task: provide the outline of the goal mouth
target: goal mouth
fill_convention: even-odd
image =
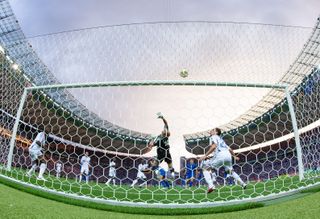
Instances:
[[[283,85],[206,82],[200,81],[136,81],[134,82],[115,82],[83,84],[60,84],[25,88],[18,109],[16,117],[10,118],[14,125],[12,132],[4,131],[11,141],[3,160],[7,158],[6,167],[2,169],[2,174],[19,181],[24,185],[43,190],[78,199],[93,200],[108,204],[164,208],[188,208],[192,206],[196,208],[235,204],[270,199],[298,192],[302,188],[318,184],[320,179],[317,171],[307,171],[302,159],[303,155],[302,149],[318,154],[315,148],[310,151],[310,142],[301,142],[297,139],[308,139],[310,133],[317,135],[320,127],[314,123],[308,129],[299,133],[297,122],[293,120],[297,111],[297,98],[296,91],[291,92]],[[170,174],[169,169],[164,168],[164,178],[169,186],[164,186],[156,171],[138,176],[141,172],[140,165],[149,163],[157,153],[149,150],[150,138],[141,135],[137,137],[115,132],[99,126],[81,117],[81,110],[78,116],[65,105],[61,104],[63,99],[56,94],[68,93],[72,89],[79,89],[87,93],[88,88],[127,87],[132,92],[135,87],[145,87],[151,87],[157,86],[176,87],[182,89],[189,86],[194,87],[216,88],[223,87],[239,89],[251,89],[250,96],[255,89],[277,89],[283,92],[284,101],[273,109],[268,119],[254,120],[256,126],[248,125],[246,129],[238,129],[238,133],[225,132],[222,137],[235,152],[239,160],[234,160],[232,168],[246,184],[245,188],[232,179],[223,165],[216,169],[216,190],[208,195],[206,181],[203,177],[204,169],[197,155],[199,148],[205,152],[211,145],[204,139],[195,140],[196,145],[192,147],[186,142],[185,148],[190,148],[191,156],[181,156],[181,148],[177,160],[174,155],[174,143],[170,149],[173,159],[173,163],[179,163],[181,168],[176,170],[174,178]],[[40,178],[37,173],[29,172],[32,168],[30,145],[43,130],[50,134],[46,138],[46,148],[43,154],[46,161],[45,173]],[[84,170],[82,159],[86,156],[90,158],[88,171]],[[266,140],[271,136],[273,141],[258,144],[260,138]],[[261,131],[265,125],[268,131]],[[57,163],[62,164],[57,170]],[[162,121],[158,119],[154,115],[154,120]],[[104,95],[110,92],[100,92]],[[276,127],[273,132],[270,127]],[[191,167],[194,162],[196,168]],[[278,132],[280,137],[276,138]],[[243,102],[240,98],[239,103]]]
[[[319,71],[314,70],[304,78],[302,84],[292,89],[291,85],[180,80],[119,81],[92,83],[60,84],[36,86],[24,86],[30,80],[23,74],[17,74],[18,69],[8,66],[8,73],[1,76],[8,82],[5,88],[19,99],[15,101],[8,96],[4,97],[8,103],[1,112],[4,119],[1,129],[1,137],[4,142],[0,152],[1,173],[7,177],[36,189],[67,196],[71,198],[98,201],[102,203],[130,206],[150,206],[160,208],[199,208],[235,204],[269,199],[298,192],[302,188],[319,184],[318,156],[319,150],[315,144],[320,135],[317,101]],[[222,123],[222,138],[236,154],[237,158],[233,160],[231,173],[223,164],[217,168],[212,168],[210,177],[215,180],[215,192],[208,194],[208,182],[204,177],[205,167],[201,164],[200,157],[207,152],[210,146],[208,129],[201,126],[200,121],[211,122],[209,118],[223,118],[241,118]],[[150,169],[148,173],[144,173],[141,166],[160,156],[158,150],[150,148],[150,141],[165,128],[167,134],[168,124],[170,132],[170,154],[175,172],[170,173],[170,166],[163,162],[159,169]],[[134,112],[133,102],[128,101],[137,99],[142,100],[146,93],[163,94],[168,97],[177,96],[180,91],[183,98],[182,105],[177,99],[174,105],[162,102],[153,109],[143,108],[138,112]],[[142,131],[128,126],[131,117],[140,127],[145,123],[156,122],[155,133]],[[101,103],[108,103],[111,119],[118,115],[120,122],[109,122],[108,118],[103,120]],[[254,105],[260,99],[259,90],[273,94],[262,108]],[[196,131],[192,134],[178,133],[177,122],[181,119],[181,127],[193,126]],[[35,144],[42,147],[41,152],[35,155],[30,148]],[[36,141],[43,132],[47,132],[44,145]],[[34,157],[40,158],[43,164],[34,166]],[[169,111],[171,107],[178,117],[171,118]],[[251,121],[254,114],[245,113],[256,111],[260,115]],[[220,102],[209,105],[210,101],[222,98]],[[196,116],[193,122],[188,122],[188,117]],[[239,114],[232,117],[227,112],[235,112]],[[180,144],[174,141],[176,135],[180,138]],[[240,178],[230,176],[236,172]],[[188,108],[192,111],[189,116],[186,112]],[[111,105],[119,105],[116,111]],[[208,91],[208,96],[204,95],[203,90]],[[11,62],[5,57],[4,63]],[[241,105],[247,107],[239,111]],[[164,89],[155,92],[154,88]],[[248,103],[257,94],[257,98]],[[221,111],[208,110],[217,108]],[[165,156],[164,161],[169,158]],[[162,171],[164,175],[158,174]],[[125,97],[120,101],[121,96]]]
[[[318,185],[320,180],[320,125],[319,101],[320,87],[320,19],[312,28],[225,22],[169,22],[111,26],[26,38],[23,33],[7,1],[3,1],[0,6],[5,15],[0,24],[0,99],[0,179],[20,188],[25,186],[37,194],[49,197],[66,197],[72,202],[81,201],[112,206],[172,209],[208,209],[214,206],[226,206],[246,202],[251,203],[297,193],[302,189]]]

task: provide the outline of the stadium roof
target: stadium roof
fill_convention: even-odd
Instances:
[[[294,62],[288,68],[287,72],[280,79],[277,84],[282,85],[287,85],[290,92],[297,88],[307,76],[314,72],[314,68],[315,69],[319,68],[320,64],[320,17],[319,17],[313,29],[312,33]],[[221,129],[226,132],[236,129],[242,126],[247,125],[251,123],[257,118],[261,116],[273,108],[282,101],[285,97],[285,90],[275,88],[270,91],[255,105],[249,110],[245,113],[236,119],[224,125],[220,126]],[[201,131],[196,133],[184,135],[185,140],[197,139],[198,138],[209,137],[209,130],[205,131]]]
[[[41,85],[58,84],[60,83],[38,56],[27,40],[17,21],[8,1],[4,0],[0,2],[0,43],[5,48],[8,55],[13,61],[19,65],[19,66],[34,85]],[[101,128],[119,135],[128,136],[135,138],[145,139],[151,137],[147,134],[137,132],[124,128],[118,126],[100,118],[97,114],[91,112],[71,94],[65,90],[56,90],[54,91],[47,91],[46,94],[68,111],[72,112],[74,116],[81,118],[97,128]]]
[[[101,35],[108,37],[113,30],[114,34],[110,38],[111,43],[121,41],[125,46],[128,42],[126,37],[130,36],[134,42],[136,47],[151,46],[161,43],[166,46],[177,45],[169,49],[176,50],[180,45],[175,40],[179,38],[173,38],[172,42],[168,43],[168,39],[173,32],[167,31],[172,27],[183,42],[191,46],[202,37],[212,43],[212,39],[206,38],[209,35],[219,32],[215,29],[224,30],[224,24],[217,22],[216,27],[209,30],[205,33],[201,32],[214,22],[204,22],[199,25],[194,25],[195,21],[188,23],[151,23],[144,25],[144,29],[134,25],[125,25],[125,31],[121,25],[115,27],[111,26],[107,29],[96,31],[94,36],[98,38]],[[60,82],[53,73],[55,69],[47,67],[48,63],[41,57],[40,59],[34,45],[27,42],[34,39],[26,39],[13,13],[7,0],[0,1],[0,43],[6,48],[8,53],[35,85],[59,84]],[[127,128],[124,128],[103,119],[97,114],[91,111],[72,94],[66,90],[53,90],[45,92],[53,100],[75,116],[95,126],[121,135],[144,139],[149,138],[149,134],[133,131]],[[318,21],[309,39],[298,56],[278,82],[278,84],[290,84],[289,89],[292,91],[300,84],[305,76],[311,73],[313,68],[319,64],[319,21]],[[281,102],[284,98],[284,90],[272,89],[256,105],[236,119],[231,121],[224,125],[220,126],[224,131],[229,131],[247,124],[264,114]],[[122,65],[135,60],[129,55],[132,55],[128,47],[122,47],[127,49],[128,53],[126,57],[118,64],[117,55],[124,56],[121,52],[121,44],[118,50],[114,50],[120,54],[111,54],[116,58],[107,60],[111,63],[108,70],[114,70],[114,76],[120,72],[125,72],[120,76],[125,76],[129,78],[136,77],[135,73],[141,70],[140,79],[156,78],[159,77],[167,78],[172,72],[165,74],[160,74],[174,66],[167,65],[158,72],[156,70],[148,75],[146,73],[150,72],[150,68],[146,65],[145,69],[136,69],[135,63],[130,66],[124,66],[130,70],[126,72],[121,69]],[[168,54],[165,58],[162,53],[152,47],[146,50],[146,54],[138,54],[137,58],[143,59],[147,56],[151,56],[157,61],[156,65],[161,66],[176,54]],[[58,40],[62,41],[67,38],[85,35],[91,42],[95,42],[90,37],[91,32],[88,30],[83,32],[69,35],[63,33],[56,37],[60,37]],[[200,131],[200,132],[189,134],[184,136],[186,140],[200,138],[208,136],[208,131]],[[196,57],[192,56],[192,52],[199,52],[205,56],[208,55],[199,49],[191,50],[186,50],[190,48],[182,48],[181,53],[191,59]],[[151,33],[149,39],[153,44],[148,45],[149,41],[136,40],[143,35],[134,35],[131,33],[143,33],[141,32]],[[196,64],[191,67],[197,68],[205,64],[206,59],[201,61],[202,55]],[[185,61],[181,55],[176,57],[174,62]],[[195,31],[190,36],[185,34],[192,27]],[[92,66],[96,62],[90,63],[95,57],[85,57]],[[230,37],[232,39],[238,30],[236,26],[232,26],[235,30]],[[164,37],[161,42],[158,42],[159,38],[155,38],[159,34]],[[257,30],[253,29],[245,33],[250,35]],[[197,35],[193,42],[189,39]],[[90,44],[83,39],[81,40],[90,46]],[[161,50],[165,51],[170,48],[166,47]],[[109,49],[108,45],[101,50]],[[121,30],[124,34],[122,35],[118,34]],[[217,38],[217,45],[221,39]],[[93,46],[93,53],[97,47]],[[224,52],[228,56],[228,49]],[[71,44],[70,38],[67,43]],[[154,63],[150,62],[147,64],[151,65]],[[215,49],[213,44],[211,49]],[[219,61],[219,57],[215,57],[218,61]],[[174,67],[173,71],[178,71]],[[282,73],[282,70],[276,73]],[[222,73],[229,72],[227,70]]]

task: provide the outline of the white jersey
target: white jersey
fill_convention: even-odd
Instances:
[[[209,168],[209,167],[213,168],[217,170],[221,167],[224,166],[227,171],[232,170],[232,160],[228,145],[225,142],[221,137],[217,135],[214,135],[210,137],[210,145],[214,144],[217,146],[215,150],[212,158],[202,161],[201,166],[205,168]]]
[[[138,169],[137,178],[145,179],[146,177],[144,172],[142,172],[148,168],[148,164],[139,164]]]
[[[215,144],[217,146],[214,152],[215,157],[219,152],[224,152],[229,151],[229,147],[221,137],[217,135],[212,135],[214,136],[211,136],[209,140],[210,144],[210,145]]]
[[[56,170],[57,172],[61,172],[62,164],[61,163],[57,163],[56,166]]]
[[[142,172],[148,168],[148,164],[139,164],[138,168],[138,172]]]
[[[45,134],[44,132],[40,132],[40,134],[39,132],[29,148],[29,150],[37,151],[41,151],[42,147],[41,149],[41,146],[44,146],[46,141]],[[39,142],[42,144],[40,145],[39,145],[35,142]]]
[[[110,171],[115,171],[115,167],[116,165],[114,161],[111,161],[109,165],[110,169]]]
[[[84,168],[89,168],[91,158],[87,156],[83,156],[81,159],[80,164],[81,162],[81,167]]]
[[[116,163],[113,161],[111,161],[109,165],[109,177],[116,177],[116,167],[115,169]]]

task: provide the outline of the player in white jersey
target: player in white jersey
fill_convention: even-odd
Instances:
[[[32,163],[32,167],[31,168],[27,173],[26,175],[30,177],[38,166],[40,162],[40,167],[39,174],[37,178],[39,180],[41,180],[46,181],[43,176],[44,173],[46,169],[46,163],[43,157],[43,153],[42,150],[46,143],[47,134],[46,134],[45,131],[38,133],[35,139],[29,148],[29,154],[31,158]]]
[[[211,193],[215,187],[213,183],[216,181],[215,177],[209,172],[212,168],[216,170],[223,166],[224,166],[226,171],[245,189],[246,185],[241,179],[237,173],[233,171],[232,164],[232,155],[235,160],[240,160],[233,151],[225,142],[220,136],[222,131],[218,128],[214,128],[216,129],[211,130],[210,135],[211,135],[210,140],[210,144],[211,146],[207,153],[199,159],[202,161],[203,174],[206,181],[208,185],[208,193]],[[213,156],[208,160],[208,156],[212,153]]]
[[[89,154],[86,150],[84,157],[83,155],[80,161],[81,165],[79,181],[80,183],[82,179],[82,175],[85,175],[86,179],[87,184],[88,183],[89,177],[89,170],[91,157],[90,159]]]
[[[138,181],[139,180],[143,181],[143,183],[139,185],[139,187],[146,186],[147,186],[147,184],[145,172],[149,172],[149,167],[148,163],[142,164],[142,163],[138,165],[138,170],[136,179],[134,180],[131,186],[132,188]]]
[[[62,168],[62,164],[59,162],[57,162],[56,165],[56,178],[60,178]]]
[[[116,167],[115,158],[112,158],[109,164],[109,178],[107,182],[104,184],[109,185],[111,181],[112,179],[113,185],[115,185],[116,171]]]

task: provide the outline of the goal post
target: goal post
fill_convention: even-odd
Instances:
[[[16,136],[20,120],[23,109],[23,107],[25,103],[27,95],[27,88],[25,88],[22,94],[18,109],[17,114],[15,119],[13,128],[12,133],[11,140],[10,138],[9,151],[7,160],[7,167],[6,167],[9,172],[11,170],[13,154],[14,149],[16,140]]]
[[[299,132],[297,123],[296,118],[294,107],[292,101],[292,99],[290,95],[290,92],[287,86],[286,86],[285,90],[286,96],[286,98],[288,102],[289,109],[292,122],[292,124],[294,132],[294,136],[296,147],[298,163],[299,171],[299,179],[300,181],[304,179],[304,167],[302,159],[302,151],[301,147],[300,140]]]
[[[18,31],[5,33],[0,48],[0,105],[0,177],[47,192],[90,201],[125,206],[186,208],[193,207],[197,208],[270,199],[296,193],[307,187],[320,184],[320,70],[318,53],[319,37],[319,21],[313,28],[231,22],[160,22],[114,25],[24,38],[13,16],[1,26],[15,26]],[[208,159],[202,158],[210,149],[214,137],[225,142],[232,151],[224,150],[227,155],[222,159],[218,160],[219,148]],[[212,133],[220,133],[221,139]]]
[[[30,141],[34,140],[36,133],[42,131],[40,127],[50,126],[55,130],[50,137],[48,152],[49,159],[47,180],[52,180],[52,185],[46,188],[60,191],[63,187],[64,192],[79,193],[91,197],[101,197],[109,200],[163,203],[198,203],[210,201],[226,201],[230,199],[253,198],[288,190],[288,188],[296,188],[295,175],[299,175],[298,180],[304,183],[304,169],[303,158],[294,106],[290,91],[286,85],[197,81],[114,81],[107,82],[76,84],[63,84],[26,87],[22,94],[12,130],[6,167],[6,171],[21,171],[23,181],[46,187],[46,184],[42,184],[24,175],[30,165],[26,147],[19,146],[15,155],[15,147],[21,122],[26,123],[20,132],[25,131]],[[199,187],[190,190],[183,187],[190,183],[185,177],[186,166],[192,158],[196,161],[208,148],[208,131],[199,129],[197,133],[184,135],[185,147],[192,155],[186,158],[182,156],[174,158],[173,162],[180,163],[180,169],[171,180],[171,190],[165,191],[159,190],[162,184],[155,179],[153,175],[148,178],[146,185],[154,186],[142,189],[130,185],[139,185],[141,181],[134,182],[135,178],[129,177],[129,171],[136,173],[139,169],[138,165],[143,164],[154,156],[148,149],[148,141],[154,136],[122,128],[118,126],[95,120],[96,116],[86,118],[87,112],[79,108],[81,102],[72,102],[77,99],[69,92],[74,89],[80,89],[82,94],[89,93],[86,89],[109,89],[109,87],[122,88],[127,87],[132,94],[134,87],[138,88],[147,87],[174,87],[178,89],[188,87],[240,89],[253,89],[243,99],[247,98],[255,93],[254,89],[278,90],[283,103],[265,109],[266,113],[255,120],[251,120],[227,129],[223,126],[223,139],[234,148],[240,159],[234,166],[234,170],[250,185],[249,190],[243,191],[236,186],[228,189],[228,181],[221,176],[221,170],[217,172],[217,184],[223,185],[215,197],[211,199],[205,192],[206,183],[203,178],[193,183]],[[90,151],[92,166],[90,172],[79,176],[81,166],[79,165],[85,151]],[[122,176],[110,177],[110,170],[113,160]],[[73,179],[79,184],[83,177],[91,177],[95,181],[88,181],[88,185],[74,184]],[[111,95],[107,90],[93,90],[101,96]],[[103,193],[105,182],[112,187],[107,187],[107,195]],[[57,162],[60,166],[62,178],[57,172]],[[174,121],[169,120],[170,129],[174,125]],[[277,187],[285,181],[289,185]],[[283,138],[287,138],[274,143],[271,141]],[[113,96],[112,100],[117,101],[118,96]],[[287,141],[286,148],[280,144]],[[25,125],[35,126],[33,130]],[[283,178],[291,174],[293,178]],[[270,130],[270,126],[274,128],[274,133]],[[295,169],[295,160],[297,160],[297,169]],[[269,186],[272,192],[265,190]],[[66,96],[71,102],[66,102]],[[119,118],[126,120],[125,116]],[[277,126],[283,130],[277,130]],[[92,102],[100,100],[96,95],[97,100]]]

